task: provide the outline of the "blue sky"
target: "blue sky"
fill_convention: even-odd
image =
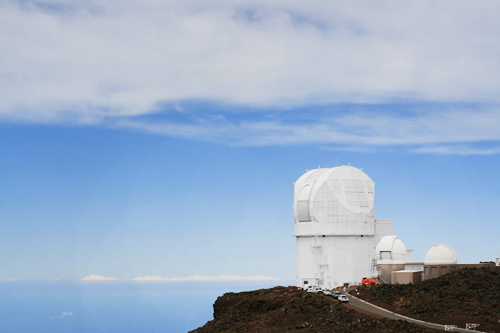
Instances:
[[[345,2],[318,1],[313,4],[287,1],[215,1],[203,5],[196,1],[0,1],[0,271],[0,279],[38,280],[78,280],[90,276],[124,279],[153,276],[158,280],[180,279],[203,280],[293,280],[295,276],[295,242],[293,238],[293,182],[308,169],[349,164],[363,169],[376,183],[376,218],[394,219],[394,231],[414,253],[414,259],[422,259],[434,242],[454,246],[461,263],[493,260],[493,255],[500,252],[497,235],[500,231],[500,93],[499,3],[495,1]]]

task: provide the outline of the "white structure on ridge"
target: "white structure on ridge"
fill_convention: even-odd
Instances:
[[[398,236],[392,235],[384,236],[381,240],[377,245],[375,251],[375,258],[378,264],[405,264],[407,258],[410,254],[407,253],[407,249],[403,242],[399,238]]]
[[[294,193],[294,220],[295,230],[292,236],[296,237],[297,286],[305,288],[309,285],[316,285],[326,288],[336,287],[344,283],[359,284],[364,277],[368,277],[372,274],[374,251],[375,247],[383,236],[392,234],[392,221],[388,220],[376,221],[374,217],[374,183],[362,170],[349,166],[322,168],[308,171],[295,182]]]
[[[409,253],[406,247],[399,237],[394,235],[388,235],[383,237],[377,245],[376,244],[374,259],[377,263],[378,277],[385,283],[392,283],[392,272],[397,271],[404,270],[407,258],[411,258],[411,251]]]
[[[428,250],[425,259],[425,265],[442,265],[457,264],[458,258],[456,251],[449,245],[436,243],[432,248]]]

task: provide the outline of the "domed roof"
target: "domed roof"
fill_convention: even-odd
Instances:
[[[453,248],[445,244],[435,244],[427,253],[425,259],[425,264],[457,264],[458,260],[457,254]]]
[[[373,214],[374,206],[374,182],[360,169],[350,166],[341,166],[332,168],[323,168],[311,170],[302,175],[295,183],[294,192],[294,203],[296,222],[314,221],[319,222],[334,223],[333,218],[336,215],[354,215]],[[339,213],[340,208],[346,212]],[[333,213],[336,209],[337,214]]]
[[[375,259],[380,263],[386,262],[387,263],[404,263],[405,261],[407,250],[406,252],[406,247],[399,237],[394,235],[390,235],[382,237],[382,238],[376,247],[375,252]]]

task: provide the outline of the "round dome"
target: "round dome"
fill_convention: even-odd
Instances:
[[[457,254],[453,248],[445,244],[435,244],[427,253],[425,259],[425,264],[457,264],[458,260]]]
[[[406,247],[402,241],[400,240],[398,236],[391,235],[389,236],[384,236],[380,241],[376,247],[375,252],[375,259],[379,261],[385,261],[388,263],[404,263],[406,256]]]
[[[351,166],[339,166],[341,167],[315,169],[309,171],[304,174],[295,182],[294,193],[294,204],[295,222],[306,222],[313,221],[323,223],[337,223],[336,217],[356,216],[362,219],[367,215],[371,216],[374,215],[374,182],[361,170]]]

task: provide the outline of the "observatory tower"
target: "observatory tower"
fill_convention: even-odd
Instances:
[[[304,174],[295,182],[294,191],[294,233],[291,235],[296,237],[296,263],[297,269],[296,276],[297,286],[305,288],[310,285],[316,285],[326,288],[336,287],[344,283],[355,284],[360,283],[363,277],[367,277],[371,274],[374,251],[375,222],[374,213],[374,182],[361,170],[351,166],[342,166],[331,168],[321,168],[309,171]],[[392,222],[386,234],[392,234]]]

